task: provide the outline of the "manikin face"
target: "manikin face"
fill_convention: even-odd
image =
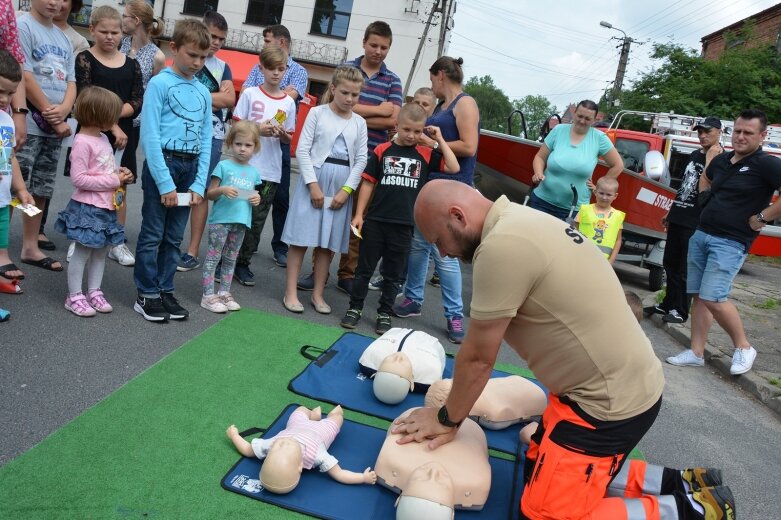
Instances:
[[[451,476],[442,465],[436,462],[430,462],[415,469],[410,475],[406,486],[403,491],[403,495],[421,498],[452,508],[454,504],[454,488]]]
[[[411,363],[408,356],[402,352],[397,352],[385,358],[380,365],[378,371],[381,372],[395,374],[411,382],[413,378],[413,371]]]
[[[735,151],[741,155],[748,155],[754,152],[761,147],[767,133],[767,130],[761,131],[760,119],[745,119],[739,118],[735,121],[732,136],[732,144]]]
[[[97,48],[104,52],[109,53],[115,51],[118,47],[122,34],[119,21],[112,19],[104,19],[99,21],[96,25],[90,27],[90,32]]]
[[[360,94],[362,83],[349,81],[343,81],[335,85],[331,85],[331,89],[333,97],[332,102],[337,111],[341,113],[346,113],[351,112],[353,107],[357,104]]]
[[[287,438],[282,438],[275,440],[267,455],[260,472],[260,480],[264,487],[270,492],[282,494],[292,491],[298,484],[302,470],[302,464],[303,458],[301,445],[295,439]]]

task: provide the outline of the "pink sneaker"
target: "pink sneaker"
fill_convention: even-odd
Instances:
[[[99,289],[90,290],[88,293],[89,303],[97,312],[104,313],[109,313],[113,311],[113,308],[106,299],[102,290],[98,288]]]
[[[79,293],[74,295],[69,295],[66,299],[64,304],[65,308],[78,316],[85,317],[91,317],[96,315],[96,311],[87,301],[85,297],[82,293]]]

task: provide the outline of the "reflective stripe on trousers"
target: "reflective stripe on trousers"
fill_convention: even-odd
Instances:
[[[626,462],[621,470],[615,477],[608,487],[607,496],[612,497],[618,497],[635,498],[645,494],[656,495],[660,494],[662,482],[663,467],[651,464],[638,460],[631,460]]]

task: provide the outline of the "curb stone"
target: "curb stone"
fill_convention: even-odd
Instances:
[[[771,410],[781,419],[781,389],[769,384],[766,379],[757,374],[753,370],[739,376],[730,375],[731,359],[709,343],[706,343],[705,352],[705,358],[709,365],[715,368],[730,381],[750,393]],[[684,347],[689,348],[691,341],[689,329],[680,325],[670,324],[664,322],[661,315],[656,314],[645,318],[652,321],[658,327],[662,328],[674,339]]]

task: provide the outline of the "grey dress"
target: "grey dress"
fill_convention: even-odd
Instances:
[[[292,246],[325,248],[338,253],[348,252],[350,233],[350,224],[352,213],[352,197],[348,198],[347,203],[338,210],[330,210],[330,198],[338,194],[350,175],[350,167],[326,162],[314,170],[319,185],[326,199],[322,209],[317,209],[312,206],[309,191],[301,175],[292,197],[282,236],[282,241]],[[349,155],[344,137],[339,134],[328,157],[337,159],[348,160]]]

